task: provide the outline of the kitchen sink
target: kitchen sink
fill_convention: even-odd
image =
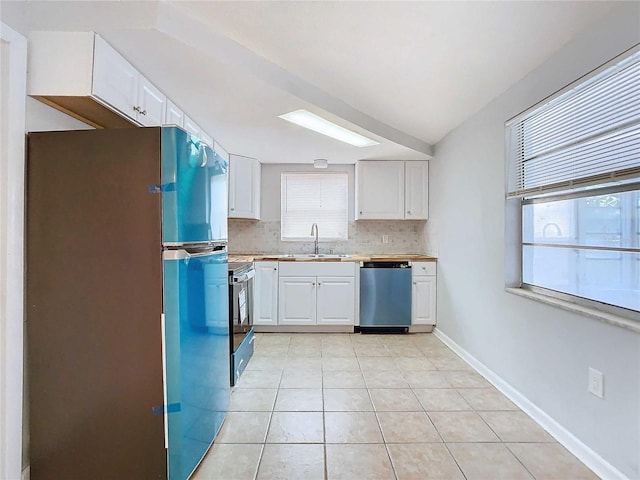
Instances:
[[[303,259],[310,258],[348,258],[353,255],[341,254],[287,254],[285,255],[281,255],[280,258],[292,258],[294,259],[299,258]]]

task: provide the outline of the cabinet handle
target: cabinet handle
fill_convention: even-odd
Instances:
[[[133,110],[139,113],[139,114],[144,115],[146,116],[147,112],[146,110],[140,110],[142,109],[138,106],[133,106]]]
[[[417,282],[413,282],[413,285],[417,285]]]
[[[232,211],[233,211],[236,209],[234,208],[229,209]]]
[[[276,271],[277,271],[277,267],[274,267],[273,270]]]
[[[412,214],[411,213],[410,209],[409,211],[407,211],[408,214]]]
[[[363,211],[360,211],[359,214],[363,214]]]
[[[316,285],[314,281],[312,284],[312,286],[315,286]]]

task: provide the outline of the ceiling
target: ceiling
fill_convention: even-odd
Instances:
[[[230,152],[257,158],[263,163],[310,163],[317,158],[326,158],[331,163],[352,163],[360,159],[423,159],[432,157],[433,147],[445,135],[530,72],[582,30],[614,8],[617,2],[500,1],[492,2],[381,1],[377,2],[271,1],[246,2],[206,1],[61,1],[0,1],[1,20],[27,36],[31,30],[93,30],[99,33]],[[356,148],[280,120],[279,115],[302,107],[381,142],[378,146]]]

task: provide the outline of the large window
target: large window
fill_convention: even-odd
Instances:
[[[587,79],[570,86],[555,97],[507,122],[507,203],[519,202],[521,225],[511,228],[521,228],[521,283],[523,287],[601,308],[607,305],[640,312],[640,51],[636,48],[633,52],[601,68]]]
[[[348,175],[344,173],[329,173],[325,174],[309,173],[283,173],[281,179],[281,240],[300,241],[309,241],[313,239],[311,235],[311,227],[315,222],[318,227],[318,237],[322,240],[347,240],[348,216]]]

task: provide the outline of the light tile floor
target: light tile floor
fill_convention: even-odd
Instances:
[[[237,386],[232,389],[230,410],[220,433],[193,478],[200,480],[340,480],[411,480],[445,479],[490,480],[498,479],[577,480],[599,478],[432,334],[386,335],[339,334],[257,334],[254,354]]]

